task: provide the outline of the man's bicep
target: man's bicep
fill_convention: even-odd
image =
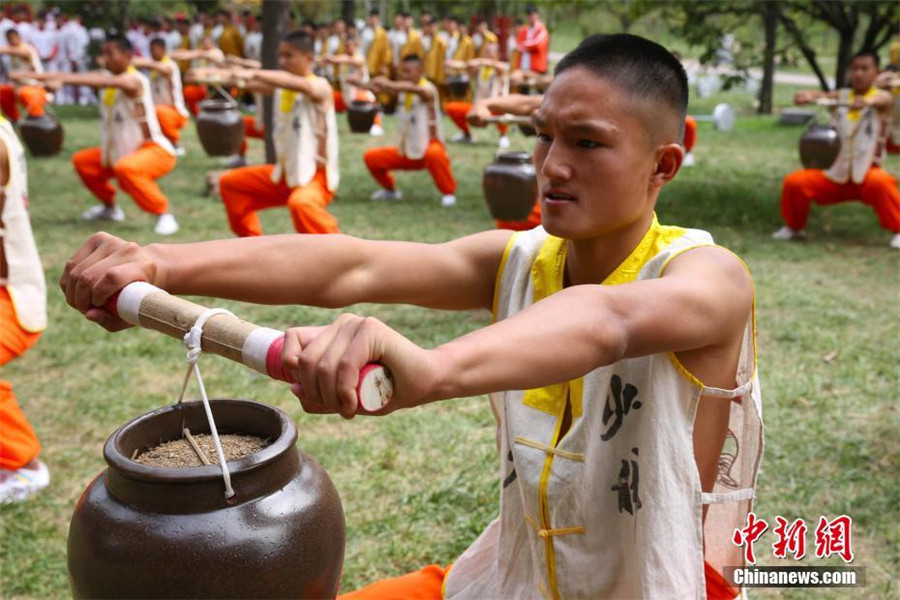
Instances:
[[[694,249],[679,256],[671,261],[660,278],[623,286],[613,305],[625,324],[627,339],[627,355],[632,357],[663,352],[680,352],[727,344],[742,333],[752,309],[754,290],[752,280],[746,268],[738,258],[723,248],[711,247]]]

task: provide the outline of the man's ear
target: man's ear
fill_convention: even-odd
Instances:
[[[674,179],[678,172],[683,161],[685,152],[683,148],[680,144],[670,143],[659,147],[656,152],[656,164],[655,169],[651,177],[651,184],[657,187],[661,187]]]

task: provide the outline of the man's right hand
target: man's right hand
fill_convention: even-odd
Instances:
[[[492,113],[483,102],[476,102],[468,112],[466,115],[466,119],[469,124],[478,127],[485,127],[487,124],[486,120],[492,116]]]
[[[109,298],[128,284],[137,281],[144,281],[163,288],[165,278],[159,262],[150,248],[126,241],[104,232],[100,232],[93,235],[67,262],[60,280],[60,286],[65,294],[68,304],[83,313],[86,318],[113,332],[125,329],[131,325],[106,311],[103,307]]]

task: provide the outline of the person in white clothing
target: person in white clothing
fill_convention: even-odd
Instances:
[[[162,132],[157,119],[148,78],[137,70],[132,63],[133,51],[131,44],[125,37],[113,35],[107,38],[103,45],[101,57],[108,72],[79,74],[47,73],[32,76],[40,80],[58,84],[84,85],[100,90],[101,142],[99,147],[84,149],[75,153],[72,160],[75,168],[85,185],[101,203],[82,214],[84,219],[120,221],[125,217],[115,201],[116,192],[108,180],[115,178],[123,192],[130,196],[141,209],[157,217],[155,232],[161,235],[171,235],[179,229],[178,223],[169,211],[168,201],[155,181],[172,171],[176,163],[176,150]]]
[[[159,285],[173,293],[336,308],[367,302],[414,304],[433,309],[492,311],[493,324],[431,349],[422,348],[379,320],[344,314],[327,327],[298,327],[287,330],[281,360],[298,383],[291,388],[310,414],[380,415],[446,400],[490,394],[497,425],[500,515],[448,570],[437,566],[360,591],[353,597],[486,598],[732,598],[740,592],[722,577],[723,566],[743,566],[743,549],[731,541],[750,511],[762,452],[761,395],[756,371],[753,280],[743,263],[702,231],[658,224],[654,210],[662,189],[677,176],[684,154],[682,139],[688,96],[687,78],[678,60],[664,47],[633,35],[590,36],[563,59],[534,119],[538,133],[534,154],[544,225],[527,232],[487,231],[438,245],[313,236],[139,247],[108,235],[96,235],[74,254],[60,280],[69,303],[112,332],[128,325],[99,307],[122,286],[137,280]],[[360,369],[373,360],[391,369],[394,393],[385,406],[371,411],[360,406],[356,392]]]

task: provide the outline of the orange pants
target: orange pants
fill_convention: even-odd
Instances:
[[[692,117],[687,115],[685,122],[685,129],[683,145],[686,152],[690,152],[694,146],[697,138],[697,121]]]
[[[442,600],[443,596],[442,589],[445,578],[451,567],[443,568],[436,564],[432,564],[416,572],[375,582],[359,590],[339,595],[337,600]],[[705,565],[707,600],[729,600],[737,595],[737,591],[730,587],[720,574],[706,562]]]
[[[497,229],[505,229],[517,231],[529,230],[542,224],[540,206],[540,200],[537,200],[535,203],[531,213],[525,221],[496,221],[496,225]]]
[[[466,116],[473,105],[469,102],[447,102],[444,107],[444,111],[448,116],[461,131],[468,136],[470,132],[469,126],[466,120]],[[508,131],[508,125],[504,123],[497,123],[497,129],[501,135],[506,135]]]
[[[788,175],[783,182],[781,201],[781,211],[785,224],[792,229],[801,230],[805,228],[812,201],[822,206],[857,199],[873,208],[882,227],[895,233],[900,233],[900,195],[897,178],[878,167],[871,167],[862,184],[856,184],[850,181],[844,184],[835,183],[826,177],[823,171],[816,169],[805,169],[796,171]]]
[[[256,117],[252,115],[244,115],[242,116],[244,127],[244,136],[241,144],[240,153],[241,156],[245,156],[248,148],[247,138],[264,139],[264,128],[256,126]]]
[[[222,174],[219,184],[221,196],[226,209],[231,229],[238,236],[258,236],[263,234],[256,210],[288,205],[296,232],[318,234],[339,233],[337,220],[325,209],[333,198],[333,192],[328,190],[325,168],[319,168],[312,180],[306,185],[289,188],[283,179],[277,185],[270,180],[274,165],[261,165],[234,169]]]
[[[44,108],[48,103],[47,94],[43,87],[30,85],[21,86],[17,91],[11,84],[1,84],[0,89],[0,110],[10,121],[18,121],[20,115],[17,104],[17,100],[23,105],[28,115],[34,117],[39,117],[45,114]]]
[[[173,144],[178,145],[180,141],[181,134],[181,130],[187,123],[189,119],[177,111],[175,107],[167,105],[155,105],[156,113],[163,135],[170,140]]]
[[[198,103],[206,98],[207,92],[205,86],[199,85],[185,85],[183,88],[183,94],[186,106],[190,113],[195,116],[198,114],[199,110]]]
[[[384,188],[390,190],[395,190],[395,179],[388,171],[393,170],[415,170],[428,169],[438,189],[444,194],[454,194],[457,186],[451,170],[450,161],[443,144],[438,140],[432,138],[423,158],[414,160],[400,154],[397,147],[386,147],[372,148],[364,153],[364,160],[369,170],[377,182]]]
[[[26,465],[40,453],[41,445],[31,425],[20,409],[10,382],[0,379],[0,469],[15,470]],[[0,287],[0,366],[23,354],[26,350],[36,343],[41,333],[26,332],[18,323],[10,297],[5,287]]]
[[[135,151],[121,158],[111,167],[102,165],[100,147],[89,148],[76,152],[72,158],[74,166],[85,185],[102,203],[111,206],[115,204],[115,190],[108,180],[115,177],[122,191],[129,195],[142,210],[157,215],[167,212],[168,202],[155,180],[169,173],[176,165],[176,158],[157,144],[150,142],[143,145]]]

